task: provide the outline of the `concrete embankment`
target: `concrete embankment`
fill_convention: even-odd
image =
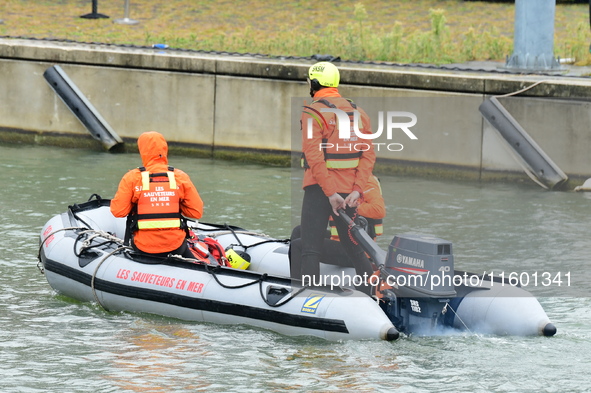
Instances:
[[[305,80],[306,70],[313,61],[204,53],[185,51],[0,38],[0,141],[74,145],[101,148],[43,78],[46,68],[58,64],[115,131],[129,144],[145,130],[161,131],[170,142],[173,153],[236,159],[251,159],[278,164],[289,164],[291,153],[301,147],[299,117],[302,104],[310,101]],[[591,131],[591,80],[585,77],[532,75],[422,67],[344,63],[339,65],[341,72],[341,92],[367,110],[374,130],[383,129],[381,137],[371,141],[378,152],[378,171],[486,180],[503,179],[528,180],[519,165],[507,151],[504,142],[483,118],[477,107],[488,97],[516,92],[539,81],[543,82],[517,95],[498,98],[503,105],[556,164],[573,180],[567,187],[573,188],[591,175]],[[405,128],[412,120],[413,114],[417,123]]]

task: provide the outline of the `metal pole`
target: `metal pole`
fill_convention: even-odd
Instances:
[[[556,0],[515,0],[515,20],[514,43],[514,51],[511,57],[507,60],[506,68],[524,70],[561,70],[560,64],[554,56],[553,48],[554,42],[554,23]]]
[[[120,24],[136,24],[140,23],[136,20],[134,20],[129,18],[129,0],[125,0],[124,7],[124,18],[120,19],[116,19],[114,22]]]
[[[88,14],[82,15],[79,17],[87,19],[92,19],[109,18],[109,16],[102,14],[98,13],[98,0],[92,0],[92,12]]]

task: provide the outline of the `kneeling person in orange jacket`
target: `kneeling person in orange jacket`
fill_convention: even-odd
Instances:
[[[371,175],[360,199],[360,204],[357,208],[357,214],[366,220],[368,224],[366,230],[369,235],[374,238],[383,234],[383,219],[386,215],[385,201],[384,201],[379,180],[375,175]],[[329,221],[330,227],[330,237],[328,236],[324,239],[322,252],[320,260],[324,263],[344,267],[355,267],[339,240],[338,232],[332,216]],[[289,252],[290,260],[290,273],[292,277],[296,278],[301,270],[301,226],[296,226],[292,232]]]
[[[186,240],[187,234],[183,224],[183,216],[196,219],[201,218],[203,210],[203,202],[197,190],[186,173],[178,169],[169,166],[167,157],[168,147],[166,140],[160,133],[152,131],[141,134],[137,142],[143,166],[129,171],[122,178],[115,196],[111,201],[110,210],[115,217],[128,217],[132,219],[131,228],[126,229],[131,232],[131,246],[137,251],[160,256],[165,256],[169,254],[179,254],[191,259],[195,257],[188,247]]]
[[[369,236],[375,240],[376,236],[381,236],[383,233],[383,219],[386,215],[385,201],[384,201],[379,180],[373,173],[369,178],[366,187],[362,193],[362,197],[358,200],[357,215],[363,217],[367,222],[367,228],[365,228]],[[331,234],[331,240],[339,240],[338,231],[333,217],[330,217],[329,222]]]

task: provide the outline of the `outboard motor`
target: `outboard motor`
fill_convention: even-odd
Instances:
[[[488,334],[507,335],[536,335],[553,336],[556,332],[556,328],[549,319],[537,299],[530,293],[520,287],[496,278],[478,275],[454,270],[454,261],[451,242],[432,236],[408,234],[396,236],[388,247],[388,254],[378,246],[361,227],[355,222],[341,209],[338,216],[347,223],[353,236],[381,271],[381,282],[375,293],[380,300],[380,306],[398,330],[402,332],[428,335],[439,334],[447,328],[475,331]]]
[[[393,323],[398,329],[407,333],[429,334],[434,333],[436,328],[443,325],[443,317],[447,309],[447,305],[456,295],[453,282],[454,266],[452,251],[452,244],[448,241],[436,237],[425,235],[405,234],[394,237],[389,247],[386,259],[385,270],[388,274],[387,282],[392,288],[385,293],[381,303],[385,312]]]

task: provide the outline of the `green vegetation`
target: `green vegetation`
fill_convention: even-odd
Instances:
[[[148,46],[157,43],[167,44],[171,47],[195,50],[260,53],[276,56],[310,56],[314,54],[330,54],[344,59],[412,63],[451,63],[478,60],[502,60],[512,52],[514,21],[514,4],[455,0],[326,0],[322,2],[307,0],[284,1],[184,0],[130,0],[130,18],[140,21],[138,25],[123,25],[112,22],[124,16],[123,1],[98,1],[98,11],[111,18],[93,20],[78,18],[91,11],[91,0],[56,0],[52,1],[2,0],[0,7],[0,35]],[[591,41],[588,5],[560,2],[556,7],[555,30],[555,54],[563,58],[575,58],[579,65],[591,63],[589,48]]]

